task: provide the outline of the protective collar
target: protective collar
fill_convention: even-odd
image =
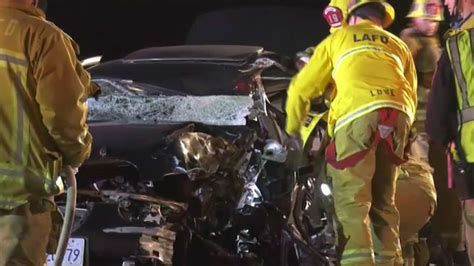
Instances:
[[[7,8],[19,10],[34,16],[39,17],[46,19],[46,16],[44,12],[40,9],[30,5],[24,4],[19,3],[11,1],[1,1],[0,4],[0,8]]]

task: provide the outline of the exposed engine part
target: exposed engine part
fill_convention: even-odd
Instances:
[[[243,257],[257,257],[257,256],[254,249],[259,245],[258,241],[256,237],[250,235],[248,229],[243,229],[245,230],[241,230],[237,236],[236,242],[237,248],[237,254],[238,254]]]
[[[266,160],[282,163],[285,163],[286,159],[287,159],[288,151],[278,142],[274,140],[267,140],[265,145],[263,149],[263,153],[262,158]]]
[[[201,133],[185,133],[180,136],[179,143],[185,164],[187,169],[202,168],[210,175],[215,174],[220,169],[228,167],[236,156],[242,155],[242,151],[234,145],[227,143],[223,138],[217,138],[207,134]]]
[[[76,207],[74,221],[72,232],[74,232],[78,230],[84,223],[87,219],[94,204],[90,203],[86,203],[86,204],[85,208]],[[64,216],[65,212],[65,206],[63,202],[58,202],[58,209],[62,216]]]
[[[171,173],[163,175],[161,178],[153,180],[153,191],[159,195],[165,198],[173,200],[179,202],[189,202],[193,195],[194,185],[192,179],[196,177],[190,173],[186,173],[186,170],[183,170],[177,173]]]
[[[149,224],[159,225],[167,219],[162,215],[161,211],[161,207],[159,205],[151,204],[144,204],[136,201],[132,201],[125,199],[118,202],[118,212],[121,218],[126,221],[131,222],[143,222]]]
[[[247,205],[250,206],[254,207],[263,201],[263,198],[259,188],[258,187],[255,182],[248,182],[244,187],[244,191],[240,200],[238,204],[237,205],[237,209],[240,209]]]
[[[172,265],[173,251],[174,253],[173,246],[176,239],[176,233],[170,229],[172,225],[165,225],[165,226],[149,228],[141,227],[123,227],[103,229],[105,233],[134,234],[142,234],[139,240],[140,248],[140,252],[132,258],[142,262],[147,261],[159,261],[165,265]]]
[[[106,190],[98,192],[92,191],[79,190],[78,195],[86,195],[90,197],[102,198],[104,202],[117,203],[119,215],[126,221],[141,221],[145,222],[145,220],[150,223],[159,224],[164,220],[169,219],[173,221],[179,220],[184,214],[188,206],[187,204],[163,199],[157,196],[152,196]]]
[[[261,154],[259,150],[255,150],[251,155],[250,161],[248,165],[247,170],[245,174],[245,185],[243,189],[243,192],[239,201],[237,205],[237,209],[240,209],[247,205],[254,207],[259,204],[263,201],[262,193],[256,184],[261,173],[264,168],[266,161],[262,160]]]
[[[136,264],[134,260],[130,259],[127,259],[122,262],[122,266],[136,266]]]
[[[137,256],[137,259],[141,261],[146,260],[159,260],[162,264],[167,265],[172,265],[173,251],[173,246],[175,239],[175,234],[173,231],[173,234],[169,233],[167,237],[159,237],[146,235],[142,235],[139,240],[140,246],[141,255]]]
[[[139,243],[140,249],[131,257],[125,260],[136,265],[166,265],[182,259],[184,264],[176,265],[199,265],[190,262],[202,265],[296,265],[289,263],[295,256],[299,258],[298,263],[302,261],[325,261],[309,245],[313,244],[307,236],[297,238],[287,226],[287,219],[280,210],[266,201],[259,188],[274,180],[266,177],[269,172],[267,164],[282,166],[279,170],[270,171],[272,176],[285,175],[283,168],[288,152],[275,140],[265,141],[265,131],[258,122],[250,122],[255,128],[212,127],[198,123],[171,127],[166,131],[156,131],[158,136],[149,154],[153,163],[165,160],[167,164],[156,164],[161,169],[153,169],[145,175],[141,172],[137,175],[115,172],[102,180],[98,178],[94,179],[95,189],[79,191],[81,196],[95,197],[117,208],[119,216],[130,225],[140,225],[136,227],[109,228],[103,231],[109,234],[133,234],[134,243]],[[300,197],[302,219],[311,197]],[[121,154],[119,150],[108,149],[105,160]],[[156,230],[169,230],[173,236],[157,236]],[[176,226],[177,230],[167,228],[168,223]],[[317,188],[312,184],[304,184],[310,189]],[[311,237],[315,232],[307,232]],[[148,138],[153,139],[154,135],[150,134]],[[122,160],[131,159],[118,157]],[[316,239],[323,240],[323,236]]]
[[[104,190],[99,193],[103,197],[107,200],[110,200],[114,202],[119,202],[125,199],[127,199],[145,202],[152,203],[168,207],[173,210],[180,213],[186,211],[187,207],[187,204],[183,203],[176,202],[164,199],[157,196],[150,196],[138,194],[120,192],[114,191]]]

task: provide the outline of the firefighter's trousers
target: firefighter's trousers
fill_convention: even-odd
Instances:
[[[408,161],[401,166],[401,172],[398,177],[396,195],[396,205],[400,214],[400,238],[405,266],[427,266],[429,259],[429,250],[426,238],[418,235],[419,231],[423,228],[433,215],[436,208],[436,191],[433,180],[432,169],[428,163],[428,143],[426,133],[422,133],[417,135],[413,142],[410,143],[410,153],[408,157]]]
[[[396,205],[400,214],[400,239],[404,261],[404,265],[409,266],[425,266],[428,264],[429,256],[428,248],[425,240],[419,238],[418,233],[429,220],[433,214],[436,202],[413,182],[409,179],[402,179],[397,181],[396,200]]]
[[[341,265],[398,265],[403,263],[399,237],[399,213],[395,205],[395,195],[398,167],[391,158],[394,153],[402,157],[408,141],[410,126],[409,118],[401,112],[394,126],[394,130],[391,134],[394,144],[393,152],[385,145],[380,144],[375,147],[371,147],[378,130],[379,122],[379,112],[372,112],[351,122],[336,133],[334,139],[338,161],[342,161],[346,158],[363,150],[370,149],[366,155],[353,166],[343,169],[337,169],[328,164],[328,175],[332,177],[334,201],[336,214],[342,226],[342,236],[338,235],[338,245],[345,245],[341,260]]]
[[[0,266],[43,266],[46,262],[46,256],[47,246],[51,237],[52,223],[52,218],[51,211],[44,210],[42,207],[34,206],[31,204],[25,204],[13,210],[0,210]]]
[[[397,208],[400,214],[400,240],[404,262],[404,266],[424,266],[428,265],[429,257],[429,249],[426,239],[420,238],[418,233],[422,229],[432,216],[436,207],[436,199],[422,188],[427,188],[431,187],[421,182],[425,179],[430,177],[430,172],[423,172],[407,171],[405,166],[405,172],[398,176],[396,194],[395,199]],[[340,224],[337,223],[338,230],[340,230]],[[405,165],[401,165],[403,170]]]

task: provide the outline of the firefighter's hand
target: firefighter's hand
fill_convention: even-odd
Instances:
[[[311,102],[311,108],[310,106],[311,111],[318,113],[323,113],[327,111],[329,109],[325,102],[325,98],[323,97],[318,97],[320,98],[313,99]]]
[[[299,134],[297,135],[292,135],[287,138],[285,142],[285,146],[288,152],[288,154],[287,159],[285,163],[285,167],[293,171],[297,171],[297,170],[301,165],[303,150],[303,143],[302,139]]]
[[[92,81],[91,80],[90,87],[88,90],[88,98],[95,98],[93,99],[98,100],[99,96],[102,92],[102,90],[100,86],[96,82]]]
[[[300,136],[298,135],[292,135],[287,138],[285,142],[285,146],[288,151],[301,151],[303,148],[303,142]]]

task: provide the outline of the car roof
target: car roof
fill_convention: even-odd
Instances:
[[[126,60],[200,60],[246,61],[264,53],[264,48],[257,46],[229,45],[182,45],[178,46],[151,47],[138,50],[129,54],[122,59]]]

